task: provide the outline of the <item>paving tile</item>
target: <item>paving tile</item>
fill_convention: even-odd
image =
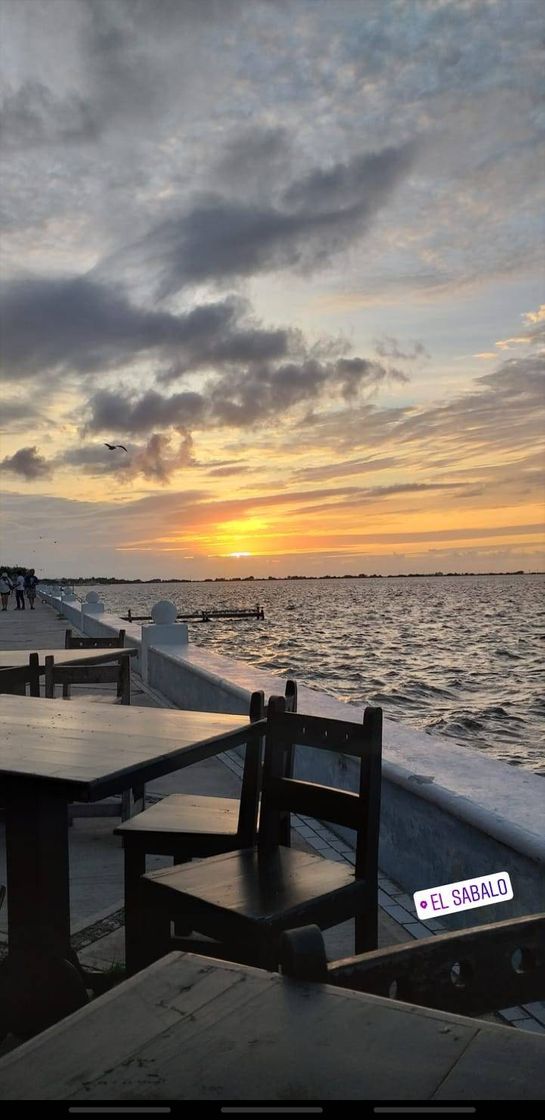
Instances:
[[[446,932],[446,927],[444,923],[442,923],[440,919],[431,918],[426,920],[425,925],[431,932],[436,933]]]
[[[392,901],[384,903],[382,907],[390,916],[403,925],[411,920],[411,915],[403,908]]]
[[[533,1017],[541,1024],[545,1027],[545,1002],[540,1001],[538,1002],[533,1002],[522,1005],[525,1011],[529,1013]]]
[[[411,914],[416,915],[416,909],[413,900],[411,896],[405,893],[401,893],[399,894],[393,895],[393,900],[398,904],[406,908]]]
[[[422,939],[432,937],[432,932],[425,928],[422,924],[415,922],[403,923],[403,928],[416,939]]]
[[[379,884],[383,890],[385,890],[388,894],[392,895],[399,892],[403,890],[389,879],[389,878],[379,875]]]
[[[505,1019],[510,1022],[521,1018],[522,1014],[522,1008],[517,1006],[518,1007],[507,1008],[500,1011],[497,1013]]]
[[[542,1035],[545,1035],[545,1027],[535,1021],[535,1020],[528,1017],[523,1019],[513,1021],[511,1025],[515,1026],[519,1029]]]

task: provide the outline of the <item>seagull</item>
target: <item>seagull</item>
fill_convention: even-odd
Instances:
[[[103,444],[109,449],[112,450],[117,449],[121,449],[128,453],[128,449],[123,445],[112,445],[108,443]]]

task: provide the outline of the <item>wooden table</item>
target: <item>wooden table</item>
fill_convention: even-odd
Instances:
[[[0,650],[0,668],[16,668],[28,666],[30,653],[38,653],[40,670],[44,669],[46,656],[53,656],[56,665],[92,664],[111,663],[127,656],[131,657],[137,654],[137,647],[121,647],[106,649],[66,649],[62,648],[42,649],[26,649]]]
[[[68,834],[68,805],[75,801],[94,801],[152,780],[233,747],[262,732],[262,723],[251,724],[240,716],[148,708],[97,705],[0,695],[0,784],[5,805],[8,906],[9,958],[0,976],[16,978],[5,987],[0,983],[0,1005],[21,1006],[21,982],[29,988],[29,1001],[44,979],[51,960],[69,961],[77,967],[70,945]],[[53,987],[62,986],[60,979],[55,979]],[[48,1004],[47,992],[41,1003]],[[29,1034],[33,1017],[29,1014]]]
[[[304,1103],[351,1100],[368,1101],[471,1102],[477,1100],[541,1100],[544,1092],[545,1038],[527,1032],[339,988],[291,981],[279,975],[191,954],[172,953],[0,1060],[0,1096],[2,1100],[64,1100],[85,1105],[94,1101],[151,1103],[200,1100]]]

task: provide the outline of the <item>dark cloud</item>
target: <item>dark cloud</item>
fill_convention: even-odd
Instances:
[[[150,438],[145,446],[133,455],[129,467],[129,476],[135,477],[139,475],[164,485],[169,482],[173,474],[182,468],[194,465],[193,442],[191,435],[187,433],[181,435],[178,447],[173,450],[170,437],[160,433],[155,433]]]
[[[179,315],[131,304],[121,292],[85,277],[51,279],[34,277],[3,284],[0,294],[0,323],[2,331],[5,377],[14,380],[48,371],[77,371],[84,374],[122,367],[141,355],[152,354],[173,359],[162,375],[166,382],[206,365],[213,366],[281,357],[288,351],[297,332],[280,329],[270,330],[242,321],[247,308],[245,302],[233,297],[214,303],[205,303]]]
[[[180,430],[178,446],[173,448],[171,436],[155,432],[144,445],[128,444],[128,455],[122,452],[112,452],[102,445],[92,444],[70,449],[63,453],[56,461],[55,465],[64,467],[71,466],[76,467],[81,473],[95,477],[110,475],[116,476],[120,482],[127,482],[140,476],[162,484],[169,482],[173,474],[181,468],[196,465],[193,450],[193,440],[189,433]]]
[[[126,455],[122,452],[112,452],[103,445],[92,444],[71,448],[62,453],[55,461],[55,466],[77,468],[77,472],[96,477],[103,475],[127,475],[128,462]],[[133,449],[129,445],[129,452]]]
[[[81,143],[96,140],[98,133],[98,124],[89,105],[80,94],[75,94],[61,98],[41,82],[30,80],[16,89],[8,90],[4,95],[0,109],[0,142],[5,150],[13,147],[26,149],[41,145]]]
[[[254,197],[262,195],[270,197],[271,191],[285,180],[289,179],[295,154],[292,137],[286,128],[262,125],[248,128],[237,133],[232,137],[212,169],[212,178],[221,183],[223,188],[236,189],[237,193]]]
[[[20,448],[11,456],[6,456],[0,463],[0,468],[30,481],[50,476],[52,470],[51,463],[39,454],[36,446]]]
[[[6,377],[14,379],[39,373],[45,370],[75,370],[87,372],[118,366],[141,353],[180,341],[188,324],[167,313],[144,310],[131,305],[122,295],[84,278],[59,279],[31,278],[4,285],[1,294],[0,315],[3,343],[3,359]]]
[[[352,399],[360,392],[373,389],[390,377],[405,380],[404,376],[377,363],[360,359],[325,362],[309,357],[299,361],[286,362],[279,365],[256,364],[244,369],[228,371],[208,382],[203,392],[188,391],[166,396],[153,389],[140,396],[122,391],[101,390],[90,397],[84,431],[110,432],[140,434],[159,428],[180,426],[185,429],[227,426],[245,428],[267,424],[271,418],[283,418],[294,408],[317,401],[326,396],[339,396]]]
[[[316,170],[290,185],[278,206],[239,201],[216,194],[203,195],[183,214],[170,218],[156,226],[136,248],[144,261],[159,271],[161,295],[171,294],[188,285],[228,280],[286,268],[310,271],[325,265],[354,239],[364,233],[374,215],[384,206],[391,193],[411,167],[417,151],[416,143],[410,142],[399,147],[354,157],[351,161],[338,164],[326,171]]]
[[[97,393],[91,398],[88,405],[90,416],[85,426],[85,431],[116,432],[120,434],[127,433],[137,435],[153,431],[154,428],[168,428],[172,426],[181,426],[188,427],[200,425],[206,413],[207,405],[204,397],[196,392],[182,392],[166,398],[154,389],[139,397],[132,397],[124,393],[104,390]]]
[[[414,361],[418,359],[429,359],[430,355],[423,343],[420,341],[415,341],[410,345],[408,349],[403,350],[396,338],[389,336],[385,336],[375,342],[375,351],[379,357],[395,360],[410,361]]]
[[[12,431],[27,430],[30,426],[34,429],[43,425],[47,425],[48,421],[42,416],[38,408],[28,401],[16,400],[3,400],[0,413],[0,430],[5,431],[9,430]]]

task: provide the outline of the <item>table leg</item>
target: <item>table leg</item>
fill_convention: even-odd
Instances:
[[[3,1020],[14,1033],[25,1036],[36,1033],[88,1001],[82,976],[71,960],[70,935],[68,842],[68,814],[66,797],[43,783],[15,780],[6,784],[6,840],[9,955],[0,970],[0,1002]]]

